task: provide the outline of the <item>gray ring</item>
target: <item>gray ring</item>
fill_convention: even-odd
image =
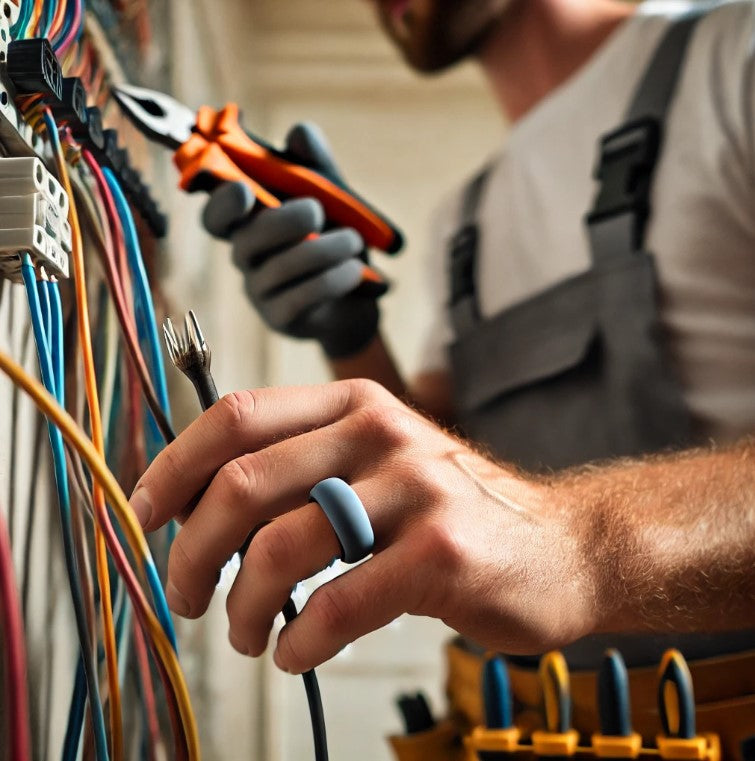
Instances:
[[[310,492],[310,499],[316,502],[322,509],[332,526],[341,547],[341,559],[347,563],[354,563],[363,559],[372,552],[374,545],[374,533],[368,516],[360,499],[353,489],[343,479],[332,477],[319,482]]]

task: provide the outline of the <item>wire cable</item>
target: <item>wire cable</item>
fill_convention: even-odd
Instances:
[[[83,23],[83,4],[82,0],[69,0],[66,4],[66,19],[62,38],[54,49],[55,53],[61,58],[64,58],[66,52],[75,41],[80,37]],[[73,10],[69,18],[69,8]]]
[[[170,358],[175,367],[181,371],[194,385],[202,409],[206,411],[218,401],[219,397],[211,371],[211,351],[205,340],[193,310],[185,315],[183,335],[178,334],[169,317],[165,320],[163,330]],[[328,761],[327,736],[320,690],[315,670],[312,669],[302,674],[309,707],[316,761]],[[289,597],[282,610],[286,622],[290,623],[298,614],[293,600]],[[239,552],[243,557],[260,525],[250,533]]]
[[[58,497],[65,560],[80,647],[90,699],[90,706],[95,737],[95,748],[98,761],[105,761],[109,758],[104,718],[99,694],[98,681],[79,578],[73,538],[65,454],[61,432],[52,424],[48,424],[48,430],[53,456],[53,464]],[[36,341],[41,374],[45,388],[57,398],[57,392],[51,356],[45,331],[34,269],[30,256],[25,254],[21,269],[29,303],[32,327]]]
[[[13,383],[30,396],[40,411],[58,427],[64,437],[77,451],[89,468],[95,480],[107,495],[110,503],[123,526],[129,544],[136,549],[136,557],[142,561],[149,556],[149,548],[139,523],[117,481],[107,467],[102,457],[92,443],[71,417],[45,389],[4,352],[0,350],[0,370],[10,377]],[[103,528],[110,549],[119,571],[125,580],[136,613],[145,630],[150,633],[150,643],[158,658],[158,666],[165,671],[172,689],[168,696],[176,700],[190,761],[198,761],[200,754],[197,730],[184,677],[174,651],[167,637],[138,584],[109,522]]]
[[[112,258],[104,256],[105,273],[113,292],[113,299],[130,356],[139,374],[145,398],[167,444],[175,438],[175,434],[156,393],[138,343],[138,339],[128,319],[128,311],[123,293]],[[90,152],[84,148],[82,157],[92,173],[99,189],[110,225],[117,231],[119,219],[114,199],[102,170]]]
[[[158,425],[167,441],[172,441],[175,437],[172,427],[157,399],[131,323],[128,318],[122,291],[112,257],[105,256],[105,269],[113,291],[114,301],[134,364],[137,366],[147,400]],[[155,602],[157,615],[170,639],[173,646],[177,651],[177,642],[170,614],[155,564],[150,562],[146,564],[144,569]],[[116,206],[102,170],[89,152],[84,150],[82,154],[101,190],[106,211],[111,224],[117,225],[118,220]],[[117,226],[114,231],[118,233]]]
[[[165,371],[152,298],[132,213],[125,196],[115,175],[109,168],[103,168],[103,174],[113,198],[121,224],[129,265],[135,282],[137,304],[143,312],[143,324],[145,328],[154,378],[154,385],[158,396],[158,400],[167,418],[170,419],[170,408]]]
[[[28,697],[26,685],[26,657],[23,624],[13,565],[10,538],[2,510],[0,510],[0,612],[4,645],[3,653],[6,695],[5,705],[8,712],[7,726],[8,734],[7,741],[10,754],[10,761],[27,761],[32,758]]]
[[[69,221],[72,232],[72,258],[75,288],[79,340],[84,364],[86,392],[93,443],[99,453],[104,456],[104,443],[102,431],[88,311],[85,274],[81,234],[74,197],[56,125],[48,107],[43,109],[43,118],[52,147],[59,176],[69,198]],[[118,680],[117,657],[105,540],[99,522],[95,522],[95,546],[97,573],[101,597],[101,605],[109,694],[110,724],[112,736],[113,761],[120,761],[123,757],[123,734],[120,693]],[[95,484],[93,494],[95,510],[107,520],[107,510],[101,486]]]

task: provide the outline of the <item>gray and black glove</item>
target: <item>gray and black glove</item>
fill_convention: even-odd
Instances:
[[[385,291],[384,286],[364,288],[362,280],[366,259],[365,245],[359,233],[350,228],[325,229],[325,215],[321,204],[313,198],[302,198],[285,201],[279,208],[256,210],[254,197],[249,189],[241,183],[226,183],[213,192],[204,210],[202,223],[211,234],[231,240],[234,262],[244,275],[246,291],[265,322],[276,331],[295,338],[310,338],[318,340],[330,358],[342,358],[355,354],[367,346],[377,333],[379,315],[376,298]],[[339,177],[324,138],[318,128],[310,124],[300,124],[293,128],[287,137],[287,153],[298,161],[331,177]]]

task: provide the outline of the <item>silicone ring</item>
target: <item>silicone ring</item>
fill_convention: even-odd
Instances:
[[[372,552],[374,544],[374,533],[368,516],[360,499],[353,489],[346,482],[339,478],[332,477],[317,483],[310,493],[310,499],[316,502],[322,509],[332,526],[341,547],[341,559],[347,563],[354,563],[363,559]]]

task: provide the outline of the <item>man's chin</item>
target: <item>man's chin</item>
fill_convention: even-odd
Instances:
[[[416,48],[410,49],[399,46],[400,51],[406,63],[417,72],[424,75],[431,75],[443,73],[457,64],[474,52],[470,50],[455,50],[448,48],[440,48],[436,46],[432,49],[422,49]]]

